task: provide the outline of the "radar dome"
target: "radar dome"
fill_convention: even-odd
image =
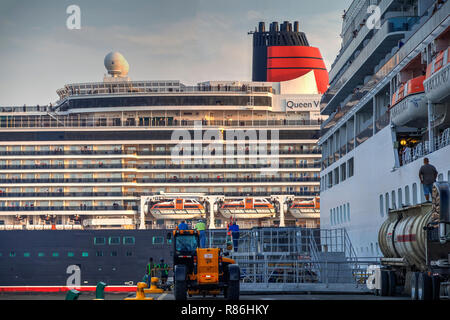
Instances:
[[[104,63],[105,67],[110,75],[114,77],[126,77],[128,74],[129,69],[129,65],[128,63],[122,54],[118,52],[111,52],[105,56]]]

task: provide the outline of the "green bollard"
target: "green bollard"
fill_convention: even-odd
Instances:
[[[80,293],[79,291],[72,289],[67,292],[65,300],[78,300]]]
[[[104,291],[107,284],[103,282],[99,282],[97,285],[96,292],[96,298],[93,300],[104,300]]]

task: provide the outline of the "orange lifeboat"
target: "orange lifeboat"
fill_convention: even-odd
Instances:
[[[398,126],[423,124],[423,121],[427,121],[428,111],[424,85],[425,76],[419,76],[408,81],[400,86],[397,91],[393,95],[390,111],[392,124],[393,123]]]
[[[230,201],[225,202],[220,206],[219,211],[225,218],[248,219],[254,219],[263,218],[274,217],[276,212],[274,205],[266,199],[247,198],[243,199],[238,199]]]
[[[426,80],[425,78],[424,84],[426,95],[429,100],[434,103],[442,103],[450,94],[450,83],[449,79],[450,67],[450,48],[448,48],[440,52],[435,58],[427,67]]]
[[[205,218],[205,209],[203,205],[196,200],[192,199],[180,199],[173,199],[159,202],[153,205],[149,210],[154,217],[158,219],[188,219]]]
[[[306,201],[294,201],[289,208],[289,213],[290,213],[296,218],[319,218],[320,216],[320,199],[321,198],[317,197],[312,200]]]

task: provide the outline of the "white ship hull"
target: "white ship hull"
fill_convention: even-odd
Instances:
[[[425,202],[422,188],[418,174],[420,168],[423,164],[423,157],[417,160],[394,170],[395,159],[394,150],[392,146],[391,128],[388,126],[367,141],[335,163],[330,167],[334,168],[354,157],[354,176],[327,190],[321,192],[321,227],[326,229],[333,228],[346,228],[359,257],[371,257],[382,256],[378,244],[378,230],[386,218],[386,195],[387,193],[389,206],[393,208],[392,199],[395,195],[395,205],[398,209],[399,201],[399,188],[403,205]],[[450,146],[448,145],[428,155],[431,164],[435,166],[439,173],[438,180],[450,181]],[[331,212],[349,203],[349,215],[346,210],[346,216],[341,219],[342,223],[331,223]]]

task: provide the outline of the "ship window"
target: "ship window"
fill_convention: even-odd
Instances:
[[[385,195],[385,211],[387,216],[390,208],[389,201],[389,195],[387,192]]]
[[[438,182],[442,182],[443,180],[443,174],[442,173],[438,175],[438,180],[437,178]]]
[[[398,208],[402,208],[403,206],[403,199],[402,190],[400,187],[397,192],[398,196]]]
[[[341,175],[340,173],[341,179],[341,181],[345,181],[346,179],[346,167],[345,163],[343,164],[342,164],[340,168],[341,170]]]
[[[394,190],[392,192],[392,196],[391,203],[392,209],[396,209],[396,194]]]
[[[348,176],[349,178],[353,176],[354,174],[354,158],[351,158],[348,162]]]
[[[38,255],[38,257],[44,257],[45,255],[45,253],[41,252],[39,252]]]
[[[126,245],[134,245],[135,243],[135,237],[124,237],[123,240],[123,244]]]
[[[447,181],[450,182],[450,171],[448,171],[448,176]]]
[[[69,257],[74,257],[74,253],[72,252],[68,252],[67,255]]]
[[[410,205],[410,195],[409,186],[406,186],[405,189],[405,205],[408,205],[406,206]]]
[[[339,179],[339,168],[335,168],[337,169],[334,169],[334,185],[335,185],[339,184],[340,180]]]
[[[109,244],[112,245],[119,245],[120,243],[120,237],[109,237]]]
[[[82,252],[82,257],[88,257],[89,256],[88,252]]]
[[[158,236],[153,237],[153,241],[152,239],[153,244],[164,244],[164,237]]]
[[[131,251],[127,251],[126,254],[127,258],[128,257],[132,256],[132,252]]]
[[[333,217],[332,210],[331,208],[330,211],[330,224],[333,225],[334,225]]]
[[[52,257],[59,257],[59,253],[57,252],[53,252],[52,255]]]
[[[415,182],[412,187],[413,201],[413,205],[416,205],[417,203],[417,185]]]
[[[30,253],[29,252],[25,252],[24,255],[24,257],[30,257]]]
[[[350,205],[351,204],[347,203],[347,217],[349,222],[351,220],[350,211]]]
[[[97,245],[103,245],[107,242],[106,241],[105,237],[95,237],[94,240],[94,244]]]
[[[15,257],[16,255],[16,253],[14,252],[10,252],[9,256],[11,257]]]
[[[112,257],[116,257],[117,256],[117,252],[116,251],[112,251],[111,254]]]
[[[97,257],[103,257],[103,251],[97,251],[96,254]]]
[[[380,216],[383,217],[384,217],[384,213],[383,200],[383,195],[380,195],[379,208],[380,212]]]

